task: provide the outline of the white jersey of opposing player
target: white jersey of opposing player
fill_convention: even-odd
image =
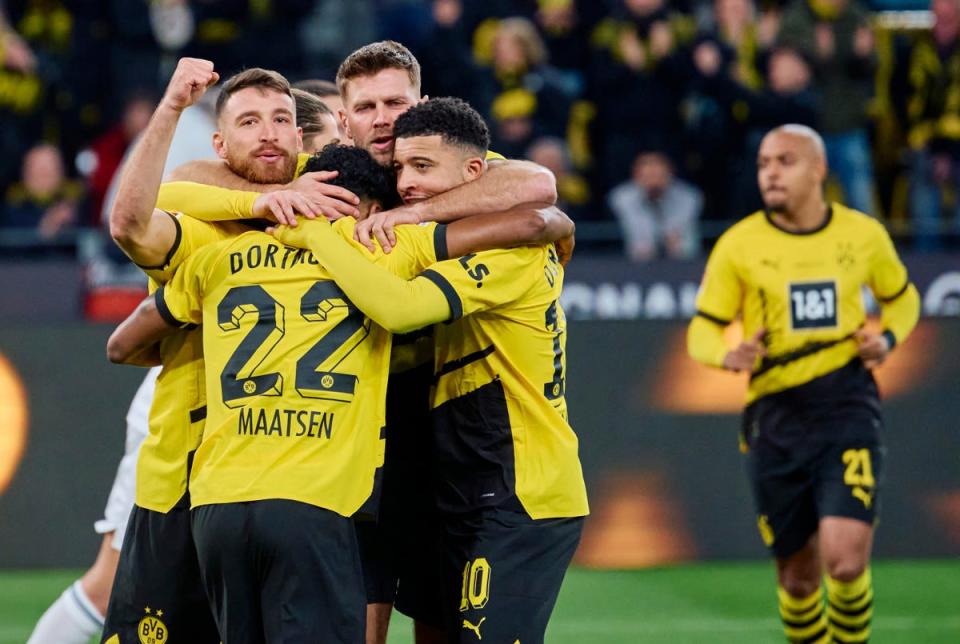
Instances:
[[[124,455],[120,461],[115,479],[107,500],[103,518],[94,524],[95,531],[99,534],[114,532],[112,543],[114,549],[120,551],[128,520],[134,506],[136,465],[140,447],[148,433],[148,421],[154,393],[156,379],[161,367],[152,367],[148,372],[132,401],[126,417],[126,438]]]

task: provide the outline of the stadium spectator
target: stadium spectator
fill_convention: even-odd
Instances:
[[[181,2],[161,3],[148,3],[115,1],[109,3],[110,42],[109,47],[109,83],[107,91],[113,96],[126,96],[143,87],[156,91],[161,90],[161,57],[164,52],[175,50],[192,37],[194,23],[189,4],[185,0]],[[113,111],[107,118],[117,115]]]
[[[0,131],[0,189],[4,189],[17,179],[21,157],[32,144],[39,140],[42,132],[44,100],[47,84],[41,73],[37,56],[30,46],[8,23],[0,4],[0,84],[4,89],[0,94],[0,119],[4,124]]]
[[[339,129],[337,121],[327,105],[319,98],[309,92],[293,88],[292,93],[296,106],[296,118],[298,127],[302,129],[303,152],[313,154],[320,150],[328,143],[339,141]]]
[[[819,123],[826,146],[829,168],[841,185],[848,205],[862,212],[874,213],[873,168],[867,130],[868,120],[866,106],[872,93],[876,64],[873,32],[870,23],[870,13],[856,0],[795,0],[784,13],[778,41],[799,51],[812,63],[816,85],[823,105],[830,107],[820,113]]]
[[[716,99],[726,112],[733,115],[742,148],[740,153],[730,159],[737,169],[733,174],[728,213],[751,211],[760,207],[760,198],[755,181],[750,178],[760,140],[765,132],[773,127],[790,122],[814,126],[818,117],[818,101],[812,85],[812,72],[806,60],[796,51],[788,47],[778,46],[768,55],[765,87],[760,90],[753,90],[732,78],[722,67],[723,58],[718,47],[711,42],[703,42],[693,52],[694,64],[700,76],[698,88],[706,94]]]
[[[22,165],[22,181],[8,189],[0,221],[0,228],[26,230],[34,230],[41,240],[52,240],[62,231],[69,229],[76,223],[78,203],[82,195],[82,189],[78,183],[67,178],[59,148],[49,144],[39,144],[30,149],[24,157]]]
[[[910,211],[915,223],[917,247],[924,250],[933,250],[941,247],[942,216],[946,194],[953,192],[952,217],[955,231],[960,225],[960,199],[957,194],[960,183],[960,129],[955,125],[960,117],[960,102],[956,98],[960,92],[960,0],[932,0],[930,7],[935,20],[932,29],[918,37],[912,46],[907,63],[908,85],[907,115],[909,130],[909,144],[912,151],[910,198]]]
[[[589,68],[591,35],[596,27],[607,15],[609,11],[607,3],[594,0],[553,0],[549,2],[539,2],[534,18],[546,45],[551,63],[563,73],[565,84],[578,94],[582,93],[585,82],[584,73]]]
[[[188,3],[195,23],[195,31],[187,49],[189,55],[204,59],[217,60],[218,68],[225,74],[231,74],[253,64],[275,70],[289,76],[301,76],[304,69],[304,43],[300,38],[292,37],[299,29],[301,20],[317,4],[312,0],[260,0],[256,2],[237,2],[233,0],[202,0]],[[271,42],[275,46],[262,46]]]
[[[379,27],[374,0],[324,0],[315,3],[313,9],[300,17],[299,36],[304,48],[306,63],[304,72],[308,77],[321,78],[333,78],[341,61],[352,51],[366,43],[376,40],[379,35]]]
[[[344,111],[343,101],[334,82],[320,79],[305,79],[292,84],[293,89],[306,91],[320,99],[330,111],[336,121],[338,137],[344,143],[353,141],[347,133],[340,114]]]
[[[593,38],[594,51],[588,81],[588,97],[596,106],[592,138],[601,188],[605,192],[629,176],[631,164],[637,149],[663,149],[675,154],[682,130],[677,107],[686,88],[685,78],[678,68],[677,44],[685,39],[685,31],[693,24],[688,18],[674,12],[664,0],[622,0],[618,12],[598,25]]]
[[[90,198],[88,215],[84,223],[95,227],[100,225],[103,203],[112,180],[124,157],[125,152],[133,140],[146,128],[155,106],[155,99],[149,94],[142,92],[136,92],[126,101],[120,121],[95,140],[89,148],[92,167],[89,174],[88,183]]]
[[[525,158],[550,170],[556,179],[558,197],[556,206],[577,222],[592,216],[588,208],[591,198],[589,183],[573,169],[567,144],[562,139],[555,137],[541,137],[533,142],[526,152]]]
[[[683,259],[695,256],[699,250],[698,220],[701,214],[703,199],[700,189],[674,176],[672,164],[666,155],[657,151],[645,151],[638,155],[633,164],[632,179],[616,187],[608,196],[608,205],[621,225],[627,257],[636,262],[649,261],[659,257]]]
[[[492,122],[494,149],[507,156],[520,156],[537,136],[563,136],[569,115],[571,98],[558,72],[548,64],[548,54],[542,39],[533,23],[527,19],[516,17],[499,21],[493,42],[492,65],[486,78],[491,91],[486,100]]]
[[[468,29],[464,17],[465,8],[461,0],[433,0],[431,4],[432,23],[424,41],[414,52],[421,63],[425,94],[435,96],[456,96],[478,105],[486,98],[482,89],[481,71],[473,58]]]
[[[741,213],[732,205],[733,191],[742,172],[751,173],[753,159],[744,159],[743,131],[731,105],[722,104],[705,92],[698,91],[694,82],[687,97],[685,146],[686,168],[690,177],[705,193],[705,217],[724,220],[734,219]],[[757,14],[752,0],[715,0],[708,20],[704,21],[692,48],[704,42],[714,43],[721,55],[721,67],[740,84],[755,91],[761,90],[765,84],[763,58],[778,29],[777,14],[769,11]]]

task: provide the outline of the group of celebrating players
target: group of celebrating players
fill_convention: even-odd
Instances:
[[[220,80],[211,61],[182,59],[146,131],[127,160],[110,220],[115,241],[150,278],[152,293],[110,337],[107,354],[115,361],[152,367],[128,419],[150,418],[136,464],[135,501],[128,522],[117,520],[92,571],[63,595],[40,621],[31,642],[83,642],[101,624],[104,643],[385,642],[392,607],[414,618],[417,642],[540,643],[589,510],[576,437],[568,422],[565,399],[566,323],[560,299],[574,225],[555,206],[554,178],[536,165],[496,157],[482,116],[458,98],[422,99],[418,62],[404,46],[387,40],[362,47],[344,60],[335,79],[339,102],[310,133],[312,156],[304,153],[302,100],[279,73],[257,68],[238,73],[219,87],[213,145],[221,161],[188,163],[163,183],[163,166],[181,113]],[[761,147],[759,175],[767,209],[731,228],[711,255],[690,334],[691,355],[704,363],[752,374],[743,434],[763,535],[778,561],[781,615],[791,642],[867,641],[872,608],[869,554],[881,464],[879,398],[869,369],[906,337],[917,320],[918,298],[883,228],[863,215],[823,200],[824,154],[816,132],[787,125],[768,134]],[[883,306],[884,333],[866,333],[860,287],[868,284]],[[728,351],[721,329],[741,315],[748,340]],[[828,602],[825,610],[819,578],[826,570]]]

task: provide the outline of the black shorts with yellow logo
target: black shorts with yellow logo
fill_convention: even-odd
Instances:
[[[800,550],[817,530],[821,518],[831,516],[852,518],[873,524],[878,515],[885,452],[881,439],[882,421],[877,387],[872,375],[858,358],[842,368],[794,388],[766,396],[749,405],[744,413],[741,440],[747,451],[747,470],[755,502],[761,538],[777,558],[786,558]]]
[[[449,515],[444,518],[444,557],[443,580],[444,626],[448,641],[469,644],[488,642],[535,644],[542,643],[547,625],[561,587],[564,576],[579,543],[584,523],[583,517],[533,520],[521,509],[498,507],[461,515]]]
[[[175,507],[165,514],[134,506],[125,535],[103,629],[103,644],[163,644],[167,642],[195,642],[199,644],[218,644],[221,640],[201,581],[199,564],[190,526],[189,494],[185,494]]]

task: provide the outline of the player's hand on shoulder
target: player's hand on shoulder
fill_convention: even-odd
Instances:
[[[396,243],[395,225],[420,224],[420,218],[413,209],[401,206],[397,208],[372,214],[365,219],[357,223],[354,230],[354,238],[373,252],[376,249],[373,240],[377,240],[385,253],[390,253]]]
[[[318,172],[305,173],[286,186],[289,189],[299,192],[313,203],[317,209],[317,213],[332,221],[347,216],[355,218],[359,216],[359,198],[352,192],[342,187],[327,183],[337,176],[336,172]]]
[[[575,235],[571,234],[554,242],[560,264],[565,267],[573,256],[575,245]]]
[[[728,352],[723,361],[723,368],[731,371],[738,372],[744,371],[752,372],[756,364],[757,359],[766,355],[766,349],[762,342],[766,330],[761,328],[754,333],[750,338],[743,341],[734,349]]]
[[[854,337],[858,343],[858,354],[867,369],[872,369],[881,365],[886,358],[890,351],[889,341],[884,335],[870,332],[860,329],[854,333]]]
[[[270,219],[280,224],[293,227],[297,226],[297,215],[311,219],[323,214],[322,206],[316,199],[295,190],[287,189],[264,193],[257,198],[253,205],[253,213],[255,217]]]
[[[190,58],[184,58],[180,59],[165,92],[162,103],[171,108],[180,111],[194,104],[206,91],[210,87],[218,82],[219,74],[215,71],[213,62],[204,59]]]

